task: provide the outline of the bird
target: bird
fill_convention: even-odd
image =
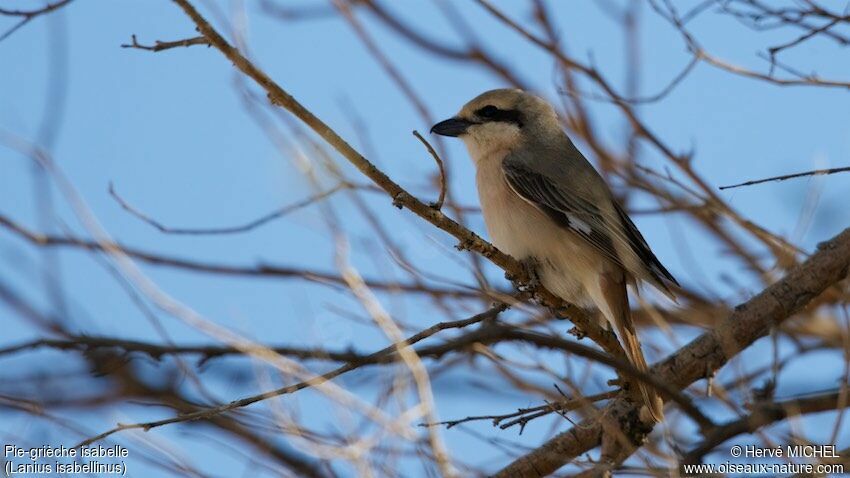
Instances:
[[[494,245],[532,269],[535,278],[548,290],[571,303],[600,313],[617,333],[629,361],[637,369],[647,373],[648,368],[630,313],[627,285],[637,286],[642,282],[649,283],[674,301],[678,282],[659,260],[626,212],[618,203],[605,181],[564,132],[555,110],[547,101],[531,93],[518,89],[494,89],[481,94],[465,104],[457,115],[433,125],[432,134],[459,138],[463,141],[474,164],[479,201],[488,233]],[[645,421],[663,421],[663,403],[652,386],[640,381],[637,385],[642,404],[640,414]]]

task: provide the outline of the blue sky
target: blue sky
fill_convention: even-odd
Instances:
[[[198,46],[155,53],[119,48],[135,33],[141,43],[194,36],[192,23],[169,1],[76,1],[50,18],[37,19],[0,44],[0,129],[36,141],[46,115],[60,115],[50,151],[107,230],[120,242],[177,256],[235,264],[272,263],[332,270],[334,245],[316,209],[306,209],[244,235],[202,237],[164,235],[124,212],[107,194],[110,182],[130,202],[167,225],[209,227],[239,224],[312,194],[290,157],[282,156],[247,113],[235,85],[237,78],[231,65],[215,50]],[[710,184],[718,185],[814,168],[847,165],[850,154],[850,97],[842,90],[772,86],[701,65],[666,100],[640,107],[641,114],[660,136],[678,150],[696,149],[695,166]],[[250,55],[289,92],[352,143],[361,146],[351,112],[365,123],[378,164],[395,180],[417,193],[433,194],[424,186],[435,167],[410,132],[429,129],[344,22],[337,17],[282,23],[263,14],[256,3],[248,1]],[[265,342],[370,349],[386,343],[381,337],[328,311],[357,305],[349,295],[303,282],[212,277],[144,266],[144,270],[165,290],[215,321]],[[812,186],[823,188],[813,223],[800,240],[806,249],[842,230],[850,221],[847,199],[850,174],[727,191],[721,195],[745,216],[786,237],[795,230],[803,199]],[[102,265],[79,252],[59,254],[69,308],[79,332],[154,340],[159,337]],[[438,120],[452,115],[467,99],[503,83],[487,73],[425,54],[367,17],[362,19]],[[685,283],[707,285],[724,297],[737,298],[743,293],[724,284],[723,275],[734,276],[742,287],[758,285],[692,224],[676,218],[640,216],[635,220],[666,266]],[[553,3],[552,12],[569,51],[581,59],[592,58],[620,86],[624,85],[624,40],[618,26],[593,2]],[[456,2],[457,9],[499,58],[513,67],[543,95],[556,99],[551,60],[469,2]],[[369,199],[414,262],[470,285],[473,277],[454,266],[452,240],[378,195]],[[658,92],[689,60],[679,36],[644,6],[640,39],[643,95]],[[755,52],[788,38],[789,32],[755,34],[726,17],[709,13],[692,24],[707,48],[734,63],[763,68]],[[0,155],[0,213],[40,230],[33,201],[32,167],[26,158],[6,149]],[[0,230],[0,280],[48,311],[51,307],[39,281],[40,253]],[[329,200],[342,216],[352,241],[352,260],[368,277],[382,276],[390,266],[371,260],[370,230],[341,194]],[[185,439],[200,429],[175,427],[154,432],[186,448],[189,457],[224,476],[245,470],[237,457],[218,453],[211,441]],[[835,60],[841,50],[817,39],[788,53],[786,61],[828,77],[850,78],[850,62]],[[432,2],[393,1],[392,9],[445,43],[460,44],[459,36]],[[435,391],[443,419],[472,414],[463,397],[475,392],[474,380],[449,374],[436,378]],[[3,360],[2,381],[37,368],[79,370],[80,364],[70,353],[46,352]],[[29,425],[26,417],[0,410],[0,431],[39,441],[73,443],[77,437],[44,425]],[[460,143],[446,142],[455,194],[463,204],[476,204],[472,168]],[[385,297],[387,308],[422,328],[445,318],[416,312],[419,301]],[[501,454],[460,431],[443,433],[458,454],[480,453],[482,463]],[[625,132],[622,120],[610,106],[594,103],[594,113],[606,139],[617,142]],[[35,331],[0,304],[5,344],[34,337]],[[53,231],[83,231],[69,209],[58,200]],[[176,341],[204,341],[202,334],[166,316],[163,321]],[[527,397],[496,396],[486,407],[490,413],[537,403]],[[251,384],[221,380],[214,387],[224,400],[252,393]],[[169,410],[133,408],[121,411],[124,422],[169,416]],[[794,384],[795,390],[834,384],[835,374],[824,370]],[[95,432],[107,428],[120,417],[82,416],[73,418]],[[534,445],[549,431],[542,425],[528,428],[521,442]],[[505,5],[516,18],[529,18],[525,2]],[[155,476],[147,463],[130,463],[134,476]],[[371,371],[348,383],[365,396],[375,392],[362,384]],[[483,423],[475,431],[517,440],[513,432],[495,432]],[[810,365],[823,368],[834,356],[817,356]],[[225,14],[236,11],[239,3],[216,3]],[[58,98],[46,93],[59,82],[66,93]],[[658,167],[660,160],[648,151],[641,160]],[[321,417],[323,411],[302,405],[303,412]],[[64,62],[52,60],[61,48],[68,54]],[[483,233],[482,221],[475,216],[470,225]],[[494,283],[502,275],[491,267]]]

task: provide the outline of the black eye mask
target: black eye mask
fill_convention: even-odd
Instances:
[[[484,120],[484,122],[503,122],[515,124],[519,127],[523,126],[520,113],[516,110],[503,110],[491,105],[487,105],[475,111],[476,116]]]

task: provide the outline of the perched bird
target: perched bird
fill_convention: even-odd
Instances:
[[[562,129],[554,109],[543,99],[518,89],[498,89],[484,93],[467,103],[456,116],[432,126],[431,133],[462,138],[475,165],[477,186],[482,211],[490,237],[496,247],[533,268],[541,284],[561,298],[582,307],[598,309],[617,333],[632,364],[643,372],[648,369],[631,317],[626,286],[645,280],[673,299],[672,286],[679,284],[660,262],[627,214],[617,203],[603,179],[578,150]],[[662,402],[651,386],[640,382],[638,386],[645,406],[643,415],[647,420],[662,421]]]

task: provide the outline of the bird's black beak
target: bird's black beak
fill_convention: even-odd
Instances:
[[[440,122],[436,124],[431,128],[430,132],[445,136],[456,137],[465,134],[470,126],[476,124],[458,117],[454,117]]]

